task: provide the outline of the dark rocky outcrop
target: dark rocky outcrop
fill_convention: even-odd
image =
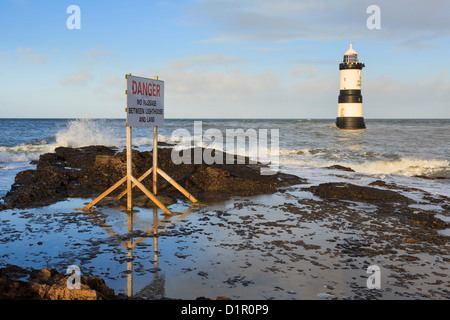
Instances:
[[[4,203],[3,208],[21,208],[46,205],[70,197],[78,197],[87,198],[96,196],[109,188],[126,175],[126,150],[121,151],[103,146],[90,146],[79,148],[57,148],[54,153],[49,153],[41,155],[35,170],[29,170],[21,172],[16,176],[15,181],[10,190],[3,199]],[[296,176],[278,172],[272,175],[261,175],[260,170],[263,166],[259,164],[250,164],[248,158],[235,155],[233,164],[227,164],[226,154],[215,150],[207,149],[206,151],[217,159],[223,159],[223,164],[174,164],[171,157],[172,148],[158,148],[158,165],[171,177],[201,201],[226,198],[235,195],[251,195],[274,192],[280,187],[301,184],[304,180]],[[133,162],[133,176],[138,177],[152,167],[152,152],[133,150],[132,154]],[[161,177],[158,181],[158,192],[163,195],[174,197],[182,197],[181,193]],[[193,148],[184,151],[184,155],[191,153],[190,159],[194,159],[194,152],[205,152],[204,148],[198,149]],[[151,191],[151,176],[142,182]],[[134,194],[138,197],[144,195],[136,188]],[[245,164],[237,164],[239,159]]]
[[[393,202],[408,203],[412,203],[413,200],[396,192],[372,187],[360,186],[348,183],[325,183],[307,188],[307,190],[324,199],[336,199],[370,203],[389,203]]]

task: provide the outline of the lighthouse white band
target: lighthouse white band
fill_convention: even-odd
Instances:
[[[362,103],[339,103],[338,106],[338,117],[362,117],[363,115],[363,110]]]
[[[340,90],[361,90],[361,70],[359,69],[346,69],[340,71]]]

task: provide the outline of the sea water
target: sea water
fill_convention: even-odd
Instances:
[[[332,285],[340,298],[353,295],[351,283],[360,280],[356,286],[365,287],[366,270],[331,267],[339,260],[328,261],[326,251],[333,252],[335,237],[357,237],[352,228],[334,231],[322,223],[310,222],[299,225],[290,225],[288,230],[264,225],[281,219],[283,226],[297,219],[296,215],[276,208],[288,204],[296,206],[307,212],[313,209],[297,200],[315,198],[308,192],[294,189],[284,193],[252,197],[239,197],[230,201],[192,208],[186,203],[181,202],[169,207],[173,212],[182,213],[170,217],[154,216],[152,209],[139,208],[132,218],[117,208],[101,207],[98,212],[84,213],[73,210],[86,204],[90,199],[71,199],[40,208],[6,210],[0,213],[1,237],[0,267],[11,264],[38,269],[49,266],[63,273],[69,265],[79,266],[83,275],[98,275],[117,293],[132,294],[151,299],[164,297],[191,299],[201,296],[213,298],[221,294],[238,299],[305,299],[330,298],[323,285]],[[449,164],[450,120],[366,120],[367,130],[346,131],[337,129],[333,120],[293,119],[289,120],[166,119],[164,127],[158,128],[158,141],[169,143],[180,143],[173,133],[176,129],[186,129],[192,134],[188,141],[192,145],[211,146],[211,141],[206,138],[200,140],[194,126],[194,121],[201,121],[203,133],[210,129],[217,129],[225,134],[227,129],[242,129],[244,133],[251,129],[277,131],[279,164],[276,169],[306,178],[310,186],[326,182],[348,182],[360,185],[367,185],[377,180],[426,191],[435,195],[450,196],[450,169]],[[115,147],[120,150],[126,146],[125,119],[0,119],[2,130],[0,137],[0,198],[8,192],[18,172],[35,168],[40,155],[54,151],[58,146],[77,147],[92,145],[103,145]],[[312,250],[297,248],[296,252],[306,255],[301,261],[280,265],[276,251],[272,257],[262,249],[273,240],[303,241],[321,248]],[[133,128],[133,149],[152,150],[152,128]],[[239,225],[250,216],[263,231],[251,240],[243,240]],[[410,207],[431,210],[444,221],[449,215],[439,205],[419,203]],[[383,266],[384,281],[393,281],[386,274],[393,262],[382,256],[371,262]],[[383,282],[384,296],[401,289]],[[308,254],[314,255],[329,268],[318,268]],[[352,168],[354,172],[328,168],[334,164]],[[371,205],[357,204],[365,212],[373,212]],[[244,244],[254,245],[254,250],[245,250]],[[159,232],[160,237],[148,237],[151,232]],[[227,225],[223,226],[222,214],[226,214]],[[237,152],[250,153],[244,148],[237,148]],[[436,259],[424,254],[424,259]]]
[[[212,144],[208,139],[195,139],[194,121],[200,121],[203,133],[210,129],[218,129],[225,135],[226,130],[241,129],[247,133],[249,129],[260,130],[278,130],[278,147],[276,151],[279,157],[279,165],[276,170],[291,173],[306,179],[311,185],[326,182],[348,182],[365,185],[378,179],[420,189],[435,194],[450,196],[450,119],[366,120],[367,130],[341,130],[336,127],[333,120],[283,119],[165,119],[165,126],[158,128],[158,142],[181,143],[173,134],[178,129],[186,129],[192,134],[191,145],[201,144],[204,148]],[[77,147],[92,145],[114,146],[121,150],[126,144],[125,119],[0,119],[2,131],[0,138],[0,198],[8,192],[16,174],[23,170],[34,169],[33,160],[38,160],[40,155],[49,152],[60,146]],[[133,128],[133,147],[139,150],[152,150],[152,128]],[[349,172],[327,168],[334,165],[352,168],[356,172]],[[251,144],[237,149],[238,153],[248,154]]]

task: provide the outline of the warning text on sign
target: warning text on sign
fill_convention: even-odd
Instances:
[[[127,126],[132,127],[141,127],[164,126],[164,82],[162,81],[138,77],[129,75],[127,78]]]

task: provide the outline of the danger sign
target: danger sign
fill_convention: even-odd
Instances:
[[[127,127],[143,127],[164,126],[164,82],[159,80],[150,79],[127,75]]]

